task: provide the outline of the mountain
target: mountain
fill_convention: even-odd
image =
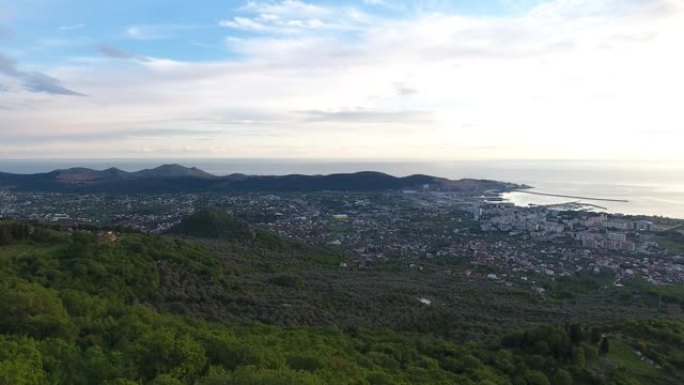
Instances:
[[[197,178],[212,179],[216,178],[215,176],[205,172],[195,167],[190,168],[175,164],[166,164],[168,165],[163,165],[156,168],[143,170],[131,173],[134,178]]]
[[[227,191],[261,192],[308,191],[364,191],[414,189],[421,189],[426,186],[433,190],[446,190],[477,194],[489,191],[506,191],[523,187],[515,184],[492,181],[471,179],[453,180],[426,175],[414,175],[403,177],[398,177],[378,172],[367,171],[326,175],[309,175],[259,176],[239,174],[216,176],[194,167],[190,168],[179,165],[171,164],[151,169],[129,172],[114,168],[103,170],[96,170],[85,168],[73,168],[53,171],[48,173],[22,174],[0,173],[0,188],[12,189],[18,191],[85,192],[121,193]]]

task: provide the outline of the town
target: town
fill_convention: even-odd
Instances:
[[[581,210],[568,210],[564,205],[519,207],[495,197],[467,196],[447,192],[405,190],[380,192],[251,193],[235,194],[202,193],[192,194],[150,194],[138,195],[37,193],[0,191],[0,216],[57,223],[69,226],[102,226],[113,229],[124,228],[151,233],[163,233],[194,211],[206,207],[219,207],[252,224],[287,238],[311,245],[335,248],[344,252],[348,257],[342,268],[364,268],[386,263],[400,264],[403,268],[420,270],[441,260],[460,261],[469,267],[458,273],[470,275],[478,266],[489,269],[485,277],[492,280],[527,281],[532,274],[552,278],[568,276],[611,274],[613,285],[620,286],[626,281],[638,278],[654,284],[684,283],[684,261],[681,245],[668,239],[673,234],[682,236],[684,221],[659,217],[629,216],[594,212],[575,204]]]

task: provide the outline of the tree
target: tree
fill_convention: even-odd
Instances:
[[[513,373],[515,370],[515,362],[513,354],[509,351],[504,349],[498,351],[495,357],[495,363],[497,367],[501,370],[506,373]]]
[[[526,380],[528,385],[550,385],[550,383],[547,376],[542,372],[535,370],[531,370],[526,373]]]
[[[586,358],[584,350],[580,347],[576,347],[572,349],[572,351],[573,361],[574,365],[580,368],[582,368],[586,366]]]
[[[595,327],[594,326],[591,330],[591,343],[595,343],[594,344],[599,342],[601,338],[601,333],[599,329]]]
[[[572,340],[573,345],[577,346],[581,343],[583,338],[583,334],[581,326],[577,323],[574,323],[570,325],[570,331],[569,331],[571,342]]]
[[[0,223],[0,245],[7,245],[12,244],[14,240],[12,234],[11,228],[10,227],[10,223]]]
[[[45,376],[42,368],[23,358],[19,358],[11,361],[7,360],[0,363],[0,384],[25,385],[40,385],[45,384]]]
[[[562,369],[558,369],[560,370],[557,370],[553,378],[553,384],[556,385],[572,385],[573,383],[573,379],[571,375],[568,371]]]
[[[73,326],[69,317],[60,300],[54,291],[32,283],[18,282],[12,287],[3,289],[0,293],[0,332],[7,333],[26,334],[37,338],[54,337],[61,337],[68,338],[73,332]]]
[[[143,376],[151,379],[163,373],[169,373],[179,378],[191,377],[198,374],[204,366],[206,362],[206,358],[205,349],[189,335],[179,333],[175,330],[171,329],[159,329],[140,338],[138,342],[141,355],[140,364],[140,371]]]
[[[169,374],[161,374],[154,379],[151,384],[154,385],[183,385],[183,382]]]
[[[106,385],[139,385],[139,383],[135,381],[121,378],[111,381],[107,382],[106,381]]]
[[[43,357],[39,350],[38,344],[33,339],[26,337],[7,337],[0,335],[0,385],[42,385],[46,383],[46,378],[43,366]]]
[[[599,350],[600,354],[605,355],[609,352],[609,344],[608,337],[606,336],[604,336],[601,341],[601,342]]]

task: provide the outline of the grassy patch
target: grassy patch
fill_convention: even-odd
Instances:
[[[634,279],[627,283],[628,286],[637,288],[640,292],[656,296],[660,296],[664,302],[672,302],[684,304],[684,286],[682,285],[667,284],[659,285],[651,284],[641,279]]]
[[[672,253],[684,255],[684,243],[669,239],[663,239],[665,238],[658,240],[659,245]]]
[[[627,370],[632,374],[640,378],[652,381],[655,379],[661,379],[664,377],[661,369],[656,368],[655,366],[645,361],[642,361],[640,356],[635,353],[634,349],[625,342],[620,340],[611,340],[609,357],[619,361],[625,370]]]

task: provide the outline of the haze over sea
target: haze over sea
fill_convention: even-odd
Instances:
[[[525,184],[535,187],[532,191],[550,194],[624,200],[629,202],[610,202],[535,195],[518,192],[503,194],[505,198],[519,205],[536,204],[550,204],[574,201],[579,201],[605,207],[609,213],[655,215],[684,218],[684,163],[642,162],[579,161],[499,160],[475,161],[328,160],[240,159],[68,159],[50,160],[2,159],[0,163],[0,171],[18,173],[33,173],[50,171],[58,168],[85,167],[100,169],[115,167],[128,171],[157,167],[162,164],[175,163],[190,167],[197,167],[216,176],[237,173],[266,175],[303,174],[324,174],[363,171],[379,171],[398,176],[402,176],[419,173],[456,179],[463,178],[489,179]]]

